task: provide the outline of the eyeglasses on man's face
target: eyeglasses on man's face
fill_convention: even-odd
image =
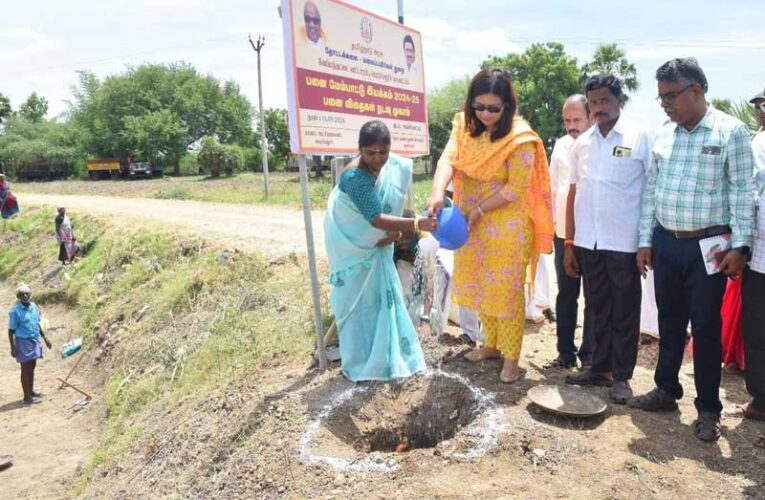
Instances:
[[[305,17],[304,15],[304,21],[306,25],[310,24],[317,25],[321,25],[321,18],[317,16],[310,16],[306,15]]]
[[[691,83],[683,87],[680,91],[666,93],[662,95],[658,95],[656,98],[659,103],[664,104],[664,103],[668,104],[672,104],[681,94],[695,85],[695,83]]]
[[[501,113],[504,107],[504,104],[498,105],[486,105],[476,102],[472,102],[472,108],[477,112],[488,112],[494,114]]]

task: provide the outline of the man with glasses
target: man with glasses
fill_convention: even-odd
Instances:
[[[301,31],[301,36],[304,42],[319,48],[323,47],[326,38],[321,25],[321,17],[318,8],[314,2],[308,1],[304,7],[304,22],[305,24]]]
[[[659,102],[671,121],[662,127],[654,138],[651,163],[642,202],[640,229],[640,247],[637,257],[638,270],[644,275],[653,266],[656,298],[659,314],[660,349],[654,379],[656,388],[644,395],[631,399],[628,405],[647,411],[674,411],[684,392],[678,378],[682,362],[689,320],[694,341],[694,377],[697,396],[694,403],[699,415],[693,426],[695,436],[705,442],[719,439],[722,406],[719,396],[721,373],[721,304],[728,277],[739,278],[750,253],[753,225],[753,163],[751,143],[747,129],[740,121],[711,107],[707,102],[708,83],[704,73],[694,58],[679,58],[667,62],[656,71]],[[702,251],[713,236],[730,240],[730,250],[723,250],[715,260],[719,272],[708,271]]]
[[[567,274],[573,278],[583,275],[586,305],[592,312],[595,347],[590,369],[566,377],[566,384],[611,386],[610,399],[617,404],[626,404],[632,394],[630,383],[637,360],[640,321],[641,291],[640,277],[635,267],[641,199],[650,157],[650,136],[620,116],[624,98],[620,80],[612,74],[597,74],[588,80],[584,88],[595,125],[581,134],[570,150],[571,173],[566,215],[566,238],[564,242],[564,266]]]

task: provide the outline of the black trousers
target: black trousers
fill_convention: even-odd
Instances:
[[[653,243],[653,254],[655,293],[659,317],[659,355],[654,380],[657,386],[677,399],[682,398],[683,390],[678,378],[686,345],[687,329],[690,320],[694,346],[693,350],[694,378],[697,395],[694,403],[698,412],[714,413],[719,414],[722,410],[719,394],[721,375],[722,345],[721,336],[722,321],[720,311],[727,280],[721,273],[707,275],[698,238],[678,239],[659,226],[654,232]]]
[[[575,334],[578,312],[578,303],[580,292],[582,277],[573,278],[567,275],[564,270],[563,259],[565,249],[564,239],[560,238],[556,234],[554,238],[555,260],[555,267],[558,286],[558,293],[556,299],[556,308],[557,320],[556,324],[557,348],[559,355],[563,360],[569,363],[575,363],[577,355],[583,364],[591,364],[595,343],[592,331],[592,310],[585,301],[583,332],[583,338],[578,350],[575,343]]]
[[[575,247],[578,262],[584,281],[585,300],[588,308],[592,309],[595,350],[593,357],[592,371],[602,373],[611,372],[615,380],[626,381],[632,378],[637,359],[637,353],[639,338],[641,299],[642,293],[639,274],[636,263],[636,253],[621,252]]]
[[[747,391],[756,399],[755,404],[761,408],[765,408],[765,274],[754,271],[746,266],[742,280],[742,324],[746,370],[745,374]]]

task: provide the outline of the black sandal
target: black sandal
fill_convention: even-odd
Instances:
[[[712,442],[718,440],[721,435],[721,424],[718,416],[712,415],[701,414],[693,424],[694,432],[695,437],[706,442]]]
[[[567,369],[571,368],[576,367],[576,361],[568,362],[560,356],[542,366],[545,369]]]

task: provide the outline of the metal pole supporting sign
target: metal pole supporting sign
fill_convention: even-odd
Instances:
[[[327,367],[327,358],[324,341],[318,277],[313,236],[313,230],[309,192],[306,155],[300,153],[299,158],[299,174],[301,187],[303,211],[304,218],[308,259],[312,293],[313,309],[313,314],[317,340],[317,349],[319,365],[319,370],[324,371]]]

